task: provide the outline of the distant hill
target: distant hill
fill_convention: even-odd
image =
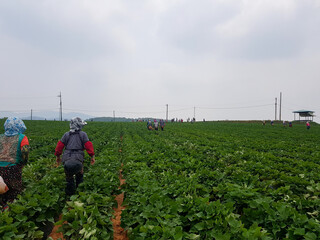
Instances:
[[[109,117],[98,117],[94,118],[91,118],[86,121],[106,122],[135,122],[140,120],[142,121],[146,121],[146,118],[140,119],[129,118],[121,117],[115,117],[117,118]]]
[[[104,122],[132,122],[143,121],[145,122],[149,120],[150,119],[152,120],[156,118],[133,118],[117,117],[116,118],[110,117],[97,117],[93,118],[87,119],[87,121],[91,121]]]
[[[118,118],[108,117],[97,117],[93,118],[87,119],[87,121],[104,122],[115,122],[113,121],[120,122],[130,122],[134,119],[125,118],[121,118],[117,117]]]

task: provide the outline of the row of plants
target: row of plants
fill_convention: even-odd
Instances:
[[[94,128],[97,134],[90,133],[93,138],[93,144],[97,147],[96,151],[99,157],[94,165],[89,168],[84,176],[84,182],[79,186],[77,194],[72,196],[65,206],[62,212],[62,219],[55,224],[63,226],[60,229],[66,239],[74,239],[78,240],[83,239],[102,240],[113,239],[113,232],[112,225],[113,209],[116,205],[114,197],[120,193],[119,186],[119,171],[121,167],[121,152],[119,152],[121,145],[120,136],[121,138],[121,124],[118,125],[112,124],[109,128],[104,125],[100,125],[99,131],[97,131],[99,125],[97,123]]]
[[[132,239],[315,239],[320,235],[319,200],[320,187],[319,178],[319,130],[317,126],[312,127],[313,132],[306,130],[303,125],[290,128],[263,126],[259,124],[227,123],[198,123],[194,124],[169,124],[164,132],[155,132],[145,131],[142,125],[132,125],[127,127],[124,139],[124,175],[126,179],[125,192],[125,203],[128,207],[123,211],[122,222]]]
[[[120,162],[115,150],[119,146],[120,132],[120,128],[106,127],[105,125],[97,124],[88,125],[85,130],[93,143],[95,148],[96,156],[96,164],[90,167],[88,160],[85,165],[85,180],[83,184],[79,186],[79,191],[68,200],[64,194],[65,180],[63,166],[56,167],[54,151],[57,142],[68,129],[68,122],[25,121],[28,128],[25,134],[29,137],[30,151],[29,163],[23,168],[23,178],[25,189],[15,202],[9,205],[11,211],[5,211],[1,213],[0,220],[0,239],[46,239],[51,231],[54,223],[57,221],[59,214],[63,213],[63,220],[69,223],[64,225],[62,230],[68,239],[87,239],[89,237],[95,240],[94,236],[103,236],[96,239],[109,239],[112,234],[110,219],[114,202],[112,195],[117,193],[119,184],[117,173],[120,167]],[[69,229],[71,224],[73,230]],[[95,223],[96,227],[92,228]]]
[[[64,185],[64,173],[62,168],[56,168],[54,154],[55,145],[60,137],[61,133],[60,129],[62,125],[54,122],[49,125],[47,122],[35,121],[25,121],[28,130],[24,133],[28,136],[30,147],[29,160],[28,164],[24,166],[22,175],[24,190],[12,204],[9,204],[9,211],[2,212],[0,218],[0,239],[41,239],[46,237],[46,234],[53,225],[57,213],[62,210],[63,205],[65,201],[65,196],[63,191]]]
[[[319,218],[319,195],[320,191],[319,174],[319,128],[315,124],[308,132],[302,124],[292,128],[246,123],[199,123],[167,124],[165,131],[147,131],[143,123],[90,123],[84,129],[93,143],[96,151],[96,163],[93,167],[86,161],[84,183],[80,185],[76,194],[67,199],[64,193],[65,184],[63,166],[55,167],[54,149],[57,142],[68,129],[68,122],[26,121],[28,129],[26,134],[29,138],[31,148],[29,164],[23,170],[25,190],[14,203],[10,205],[10,211],[2,212],[0,218],[0,239],[45,239],[53,224],[62,225],[61,230],[67,239],[111,239],[113,234],[111,219],[119,184],[118,174],[123,162],[123,173],[127,184],[121,188],[125,193],[125,209],[122,215],[122,224],[131,239],[316,239],[320,235]],[[61,212],[62,220],[55,222]]]

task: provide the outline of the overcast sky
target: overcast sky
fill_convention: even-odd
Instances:
[[[123,0],[110,1],[104,0],[81,1],[77,0],[34,0],[22,1],[0,0],[0,111],[29,111],[58,110],[60,101],[57,96],[61,90],[64,111],[80,112],[97,116],[112,116],[114,110],[117,117],[144,117],[149,116],[166,118],[166,103],[169,107],[169,118],[184,118],[196,116],[197,120],[246,119],[275,119],[275,97],[279,98],[282,91],[282,119],[293,120],[292,110],[313,109],[320,117],[320,0]]]

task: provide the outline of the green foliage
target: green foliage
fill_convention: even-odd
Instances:
[[[61,214],[63,208],[64,218],[70,218],[69,212],[65,210],[72,206],[80,200],[85,199],[87,204],[83,207],[83,211],[77,210],[78,216],[87,216],[89,213],[90,223],[83,221],[83,226],[76,221],[71,225],[77,230],[76,226],[82,227],[80,233],[69,229],[63,233],[71,239],[78,239],[79,233],[86,239],[109,239],[112,234],[111,223],[110,219],[113,211],[112,208],[115,203],[112,195],[119,192],[118,187],[119,185],[118,174],[121,164],[118,157],[118,150],[120,139],[120,132],[121,128],[109,128],[110,132],[104,130],[105,125],[97,124],[91,129],[87,127],[87,132],[95,146],[97,164],[91,167],[88,160],[85,165],[85,182],[79,186],[79,194],[74,195],[71,200],[66,203],[66,199],[64,191],[65,187],[65,177],[63,166],[56,168],[54,152],[57,142],[68,129],[68,122],[26,121],[28,129],[25,134],[29,137],[30,151],[29,164],[23,168],[23,179],[25,190],[13,203],[9,205],[11,211],[4,211],[0,216],[0,239],[42,239],[45,234],[48,234],[46,227],[49,223],[54,223],[56,218]],[[111,141],[109,133],[115,142],[106,146],[106,140]]]
[[[303,125],[295,125],[291,128],[279,126],[265,126],[255,123],[225,123],[221,122],[189,123],[168,123],[164,131],[147,131],[144,123],[106,123],[90,122],[84,129],[95,147],[96,163],[93,167],[86,160],[84,172],[84,181],[70,199],[66,199],[64,192],[65,183],[63,167],[55,168],[54,150],[57,142],[68,129],[68,122],[26,121],[28,129],[26,133],[30,142],[30,154],[29,163],[23,170],[24,191],[14,203],[10,204],[10,211],[2,212],[0,218],[0,239],[41,239],[44,234],[43,226],[56,220],[57,216],[62,213],[62,219],[55,224],[62,224],[61,230],[67,239],[113,239],[113,233],[111,220],[115,203],[114,196],[124,190],[126,207],[122,214],[122,226],[127,230],[130,239],[259,239],[263,240],[278,239],[317,239],[320,234],[320,173],[320,128],[316,124],[308,132]],[[126,184],[119,189],[119,172],[122,163]]]
[[[127,183],[125,187],[127,208],[123,212],[122,223],[132,239],[302,239],[313,239],[320,235],[319,214],[319,152],[319,130],[316,125],[310,135],[302,125],[291,128],[274,127],[245,123],[207,123],[190,124],[168,124],[165,132],[148,132],[138,125],[127,127],[124,139],[124,173]]]

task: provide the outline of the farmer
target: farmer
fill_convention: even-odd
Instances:
[[[91,165],[95,164],[94,150],[92,142],[88,138],[87,134],[81,130],[83,126],[87,124],[86,122],[82,121],[80,117],[76,117],[70,120],[70,131],[66,132],[61,139],[57,144],[55,151],[56,160],[58,165],[61,163],[61,159],[60,156],[62,155],[62,163],[63,163],[67,182],[65,191],[67,196],[74,195],[75,191],[79,184],[83,182],[83,172],[84,152],[85,149],[91,158]],[[65,151],[63,152],[64,147]]]
[[[9,190],[0,196],[0,202],[3,208],[3,210],[8,208],[7,203],[13,202],[17,195],[22,192],[22,170],[23,166],[27,163],[28,159],[29,149],[29,145],[28,138],[22,133],[27,129],[24,123],[20,118],[14,117],[9,117],[4,124],[5,133],[0,135],[0,173]]]
[[[292,127],[292,122],[290,121],[289,123],[289,127]]]
[[[307,129],[310,129],[310,125],[309,120],[306,124]]]
[[[147,123],[147,128],[148,130],[152,130],[152,123],[150,119],[149,119]]]
[[[158,131],[159,122],[156,120],[155,119],[154,126],[156,131]]]
[[[162,132],[164,129],[165,123],[163,119],[161,119],[160,121],[160,125]]]

